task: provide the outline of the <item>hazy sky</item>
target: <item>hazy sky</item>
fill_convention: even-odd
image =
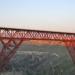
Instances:
[[[40,29],[54,31],[64,31],[75,32],[75,0],[0,0],[0,26],[15,27],[21,28],[36,29]]]

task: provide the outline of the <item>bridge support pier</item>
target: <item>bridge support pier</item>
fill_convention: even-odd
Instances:
[[[75,41],[70,41],[72,42],[67,42],[65,43],[69,53],[71,57],[74,64],[75,64]]]
[[[9,60],[13,57],[16,52],[18,48],[21,44],[23,42],[22,38],[21,40],[11,39],[1,39],[0,42],[1,40],[2,48],[0,50],[0,71],[4,70],[5,66],[8,64]]]

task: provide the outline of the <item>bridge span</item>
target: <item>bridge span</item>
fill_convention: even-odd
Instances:
[[[0,43],[2,46],[0,50],[0,71],[4,70],[5,66],[9,63],[10,60],[14,55],[18,49],[19,47],[23,42],[23,41],[32,40],[40,40],[47,41],[45,40],[49,41],[48,40],[50,41],[51,39],[51,42],[54,41],[58,42],[56,43],[51,44],[54,45],[59,45],[58,43],[59,41],[65,43],[63,45],[67,47],[70,54],[74,63],[75,63],[75,33],[60,32],[45,31],[38,30],[34,30],[22,29],[10,28],[6,28],[0,27]],[[60,43],[61,46],[63,44],[61,43]]]

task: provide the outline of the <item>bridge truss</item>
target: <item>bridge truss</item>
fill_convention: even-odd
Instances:
[[[30,40],[44,40],[42,41],[47,40],[49,40],[59,42],[60,41],[65,43],[63,45],[67,47],[70,54],[74,63],[75,63],[75,33],[71,33],[59,32],[43,31],[36,30],[32,30],[20,29],[6,28],[0,28],[0,45],[2,45],[0,49],[0,71],[4,70],[6,65],[7,65],[10,60],[14,55],[18,49],[19,47],[23,42],[23,41]],[[53,45],[60,45],[57,43],[53,43]],[[59,44],[62,45],[62,43]]]

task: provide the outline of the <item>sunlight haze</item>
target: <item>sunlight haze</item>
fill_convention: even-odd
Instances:
[[[75,33],[75,0],[0,0],[0,27],[18,28],[27,29],[43,30],[54,31],[67,32],[71,32]]]

